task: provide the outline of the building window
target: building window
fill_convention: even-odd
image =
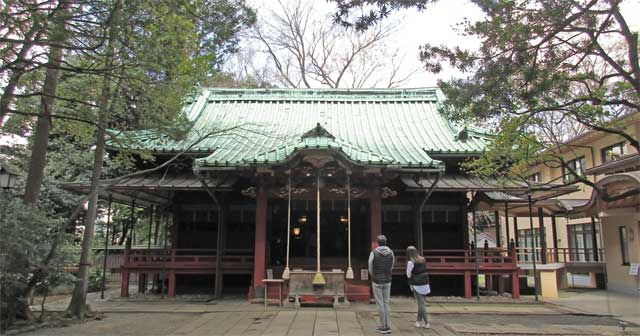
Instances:
[[[567,166],[577,174],[581,176],[585,175],[584,174],[585,168],[585,157],[583,156],[567,162]],[[565,182],[569,182],[574,180],[576,178],[570,170],[565,168],[564,171],[564,178]]]
[[[518,256],[518,260],[528,261],[533,259],[532,255],[534,244],[534,232],[535,235],[536,260],[541,261],[541,256],[540,252],[541,244],[540,229],[535,227],[533,232],[531,229],[518,229],[518,246],[521,250]]]
[[[567,230],[569,249],[569,261],[578,262],[582,262],[595,260],[594,255],[592,228],[592,224],[574,224],[572,225],[567,225]],[[600,240],[599,223],[596,223],[596,243],[601,246]]]
[[[621,156],[625,154],[625,149],[624,142],[621,142],[605,148],[601,149],[601,156],[602,162],[603,164],[612,161],[616,160]]]
[[[629,256],[628,241],[627,228],[624,226],[620,226],[619,229],[620,246],[621,250],[622,261],[623,265],[629,265],[630,263]]]
[[[541,182],[541,173],[537,172],[539,173],[534,173],[530,175],[529,175],[528,179],[530,182],[537,183]]]

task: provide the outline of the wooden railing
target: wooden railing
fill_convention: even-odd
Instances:
[[[156,269],[160,268],[175,269],[211,269],[215,268],[216,258],[216,249],[178,249],[162,250],[154,249],[152,250],[136,250],[125,253],[123,266],[127,268],[151,268]],[[253,251],[249,250],[238,250],[230,249],[225,251],[225,255],[221,258],[225,269],[232,268],[252,268],[253,262]]]
[[[463,249],[451,250],[447,249],[437,250],[425,250],[423,255],[426,260],[429,269],[434,270],[440,269],[445,270],[466,270],[478,268],[487,269],[502,269],[509,270],[517,268],[517,264],[514,250],[495,248],[485,249],[481,248],[477,250],[467,250]],[[404,269],[407,261],[406,255],[404,250],[398,250],[393,252],[396,256],[395,269]]]
[[[597,249],[597,256],[594,252],[594,249],[584,248],[548,248],[544,250],[541,248],[536,248],[535,251],[536,262],[541,263],[604,263],[604,249]],[[534,248],[516,248],[518,263],[524,264],[533,262],[534,252]]]

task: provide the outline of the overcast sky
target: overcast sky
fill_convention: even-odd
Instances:
[[[479,41],[460,36],[455,29],[456,24],[462,22],[465,18],[475,22],[484,16],[479,9],[467,0],[443,0],[431,5],[424,11],[420,12],[410,9],[395,13],[392,18],[401,20],[401,24],[393,37],[388,41],[390,48],[397,48],[406,53],[404,65],[408,69],[420,68],[420,62],[418,58],[419,46],[427,43],[436,45],[443,44],[450,46],[460,46],[464,48],[477,48]],[[415,74],[403,87],[416,87],[435,86],[438,79],[447,79],[458,74],[450,69],[446,69],[438,75],[424,72]],[[640,31],[640,0],[625,0],[622,9],[633,30]],[[263,15],[279,7],[277,0],[249,0],[249,4],[258,9],[258,16]],[[324,0],[302,0],[312,2],[318,10],[319,15],[335,12],[335,5]]]

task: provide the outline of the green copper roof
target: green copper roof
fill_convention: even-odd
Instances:
[[[225,130],[199,142],[188,151],[211,154],[196,161],[196,169],[249,166],[259,164],[276,164],[285,161],[298,151],[308,149],[336,150],[352,161],[378,165],[423,168],[441,168],[441,162],[431,158],[429,154],[476,154],[482,152],[488,140],[488,132],[474,127],[459,127],[447,121],[438,111],[439,93],[435,88],[417,89],[229,89],[203,88],[187,102],[184,112],[194,126],[184,140],[175,141],[151,131],[127,132],[128,139],[135,140],[129,148],[150,150],[156,152],[177,152],[192,144],[204,134]]]

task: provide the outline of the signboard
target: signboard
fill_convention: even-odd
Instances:
[[[640,267],[640,263],[632,263],[630,266],[629,275],[632,275],[637,276],[639,273]]]
[[[368,280],[368,269],[361,269],[361,280]]]

